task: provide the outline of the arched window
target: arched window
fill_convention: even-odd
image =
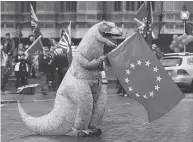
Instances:
[[[136,11],[135,8],[135,1],[126,1],[126,11]]]
[[[76,11],[77,7],[77,2],[75,1],[61,1],[60,7],[60,11],[63,12],[76,12],[77,10]]]
[[[120,1],[114,1],[114,11],[121,11],[121,9],[122,5],[121,7],[122,2]]]

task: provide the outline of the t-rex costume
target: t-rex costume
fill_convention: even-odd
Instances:
[[[107,93],[106,88],[101,87],[101,73],[98,68],[102,61],[107,57],[103,55],[104,44],[112,48],[117,47],[113,40],[112,36],[121,36],[123,31],[114,24],[115,23],[103,21],[97,24],[96,24],[90,28],[84,36],[78,47],[76,54],[73,59],[72,63],[70,67],[62,81],[56,95],[54,107],[52,111],[48,114],[41,117],[35,118],[30,116],[25,113],[20,104],[18,104],[19,111],[22,119],[27,126],[33,131],[39,134],[44,135],[64,135],[73,130],[77,130],[78,134],[82,136],[89,136],[89,134],[93,134],[96,130],[100,131],[96,127],[103,117],[106,105],[107,97]]]

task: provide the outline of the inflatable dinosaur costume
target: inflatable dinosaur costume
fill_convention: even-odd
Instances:
[[[57,91],[53,110],[48,114],[41,117],[32,117],[26,114],[19,103],[18,104],[19,111],[22,119],[29,129],[38,134],[45,135],[64,135],[72,131],[77,131],[79,136],[88,136],[96,132],[100,132],[102,130],[96,128],[104,114],[107,99],[107,95],[106,88],[101,88],[101,73],[98,68],[101,63],[107,56],[103,55],[104,45],[114,48],[116,47],[115,40],[113,40],[112,36],[121,36],[123,31],[111,22],[103,21],[97,24],[96,24],[90,28],[84,36],[78,47],[76,54],[73,59],[72,63]]]

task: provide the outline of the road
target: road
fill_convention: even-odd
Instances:
[[[190,94],[184,99],[173,109],[167,114],[161,118],[151,123],[152,124],[147,123],[147,114],[143,107],[137,102],[128,97],[121,97],[111,90],[111,92],[109,92],[107,108],[101,126],[103,133],[101,137],[93,138],[80,138],[69,136],[42,136],[36,135],[28,130],[21,121],[17,107],[17,103],[10,104],[6,104],[1,107],[1,135],[1,141],[4,142],[92,142],[156,142],[193,142],[193,94]],[[52,110],[54,100],[49,100],[47,101],[42,101],[22,103],[22,106],[26,112],[32,116],[40,116],[46,114]]]

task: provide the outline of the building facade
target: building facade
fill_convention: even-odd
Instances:
[[[45,38],[59,38],[61,28],[67,28],[70,20],[72,23],[72,38],[77,38],[81,39],[86,31],[94,24],[100,21],[105,20],[115,22],[118,26],[123,28],[124,34],[121,38],[124,38],[131,33],[136,26],[137,26],[133,19],[135,14],[143,2],[141,1],[46,1],[1,1],[1,38],[6,34],[4,33],[10,32],[13,37],[17,37],[19,33],[19,29],[21,29],[24,38],[33,33],[32,32],[30,24],[31,17],[30,12],[30,3],[32,4],[36,13],[38,19],[40,23],[41,31]],[[159,17],[161,13],[163,14],[162,23],[161,34],[172,34],[176,33],[179,34],[183,33],[183,24],[180,18],[180,12],[184,3],[187,7],[187,8],[190,13],[190,17],[188,22],[193,22],[193,1],[162,1],[164,2],[156,1],[152,1],[153,17],[154,22],[153,27],[155,33],[159,33],[158,32]]]

